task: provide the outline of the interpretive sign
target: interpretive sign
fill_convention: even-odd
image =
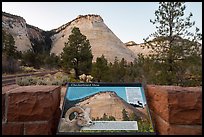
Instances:
[[[155,134],[153,126],[148,108],[144,91],[142,84],[138,83],[127,83],[123,84],[113,83],[68,83],[63,105],[62,112],[60,119],[57,134],[105,134],[103,133],[112,134]]]

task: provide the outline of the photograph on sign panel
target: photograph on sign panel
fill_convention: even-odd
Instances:
[[[150,117],[148,112],[147,107],[145,96],[141,87],[69,87],[66,96],[65,94],[65,99],[64,106],[60,123],[59,128],[59,132],[119,132],[154,132]]]

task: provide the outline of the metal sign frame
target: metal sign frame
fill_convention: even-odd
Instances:
[[[154,127],[146,100],[144,89],[141,83],[74,83],[70,82],[72,83],[67,83],[67,87],[62,108],[62,111],[57,131],[57,135],[69,135],[73,134],[82,135],[92,134],[97,135],[124,135],[156,135]],[[109,109],[105,109],[106,113],[97,106],[110,107]],[[101,99],[104,102],[100,102]],[[110,104],[111,101],[114,104]],[[112,108],[109,106],[112,105]]]

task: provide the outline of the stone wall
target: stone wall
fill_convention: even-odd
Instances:
[[[2,135],[47,135],[56,134],[57,127],[61,112],[60,107],[60,89],[62,89],[58,86],[13,86],[15,87],[3,88],[2,86]]]
[[[60,107],[60,92],[61,88],[57,86],[25,86],[23,87],[15,85],[14,86],[2,87],[2,134],[5,135],[29,135],[56,134],[56,132],[61,112]],[[155,128],[157,134],[162,135],[173,135],[177,134],[182,135],[202,135],[202,87],[190,87],[168,86],[164,86],[148,85],[145,89],[145,93],[147,98],[147,102],[152,118]]]
[[[148,104],[152,118],[157,134],[164,135],[201,135],[202,133],[202,87],[190,87],[168,86],[164,86],[148,85],[145,90]]]

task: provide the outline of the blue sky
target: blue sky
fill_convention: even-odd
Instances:
[[[74,19],[79,15],[94,14],[100,15],[103,19],[105,23],[113,32],[116,36],[122,40],[122,42],[134,41],[137,43],[143,43],[143,38],[146,38],[147,36],[155,31],[155,26],[148,21],[155,18],[154,13],[158,8],[158,2],[2,2],[2,11],[6,12],[23,17],[29,25],[33,25],[40,28],[44,30],[49,30],[54,29]],[[192,21],[196,22],[195,26],[196,26],[202,31],[202,2],[186,2],[186,16],[191,12],[193,13]]]
[[[126,88],[127,87],[105,87],[101,86],[103,87],[69,87],[68,89],[68,93],[67,91],[66,97],[68,100],[72,100],[81,99],[87,96],[88,96],[98,93],[96,92],[112,91],[116,92],[116,94],[122,98],[126,101],[127,101]],[[141,98],[137,98],[137,100],[138,100],[144,104],[146,104],[146,101],[143,89],[140,87],[128,87],[134,90],[131,90],[131,92],[139,97],[139,96],[141,93],[142,97]],[[140,94],[139,93],[137,92],[140,92]]]
[[[69,87],[68,90],[67,99],[72,100],[80,99],[90,95],[92,95],[100,91],[115,91],[117,94],[119,96],[125,100],[127,101],[126,95],[125,92],[125,87]]]

